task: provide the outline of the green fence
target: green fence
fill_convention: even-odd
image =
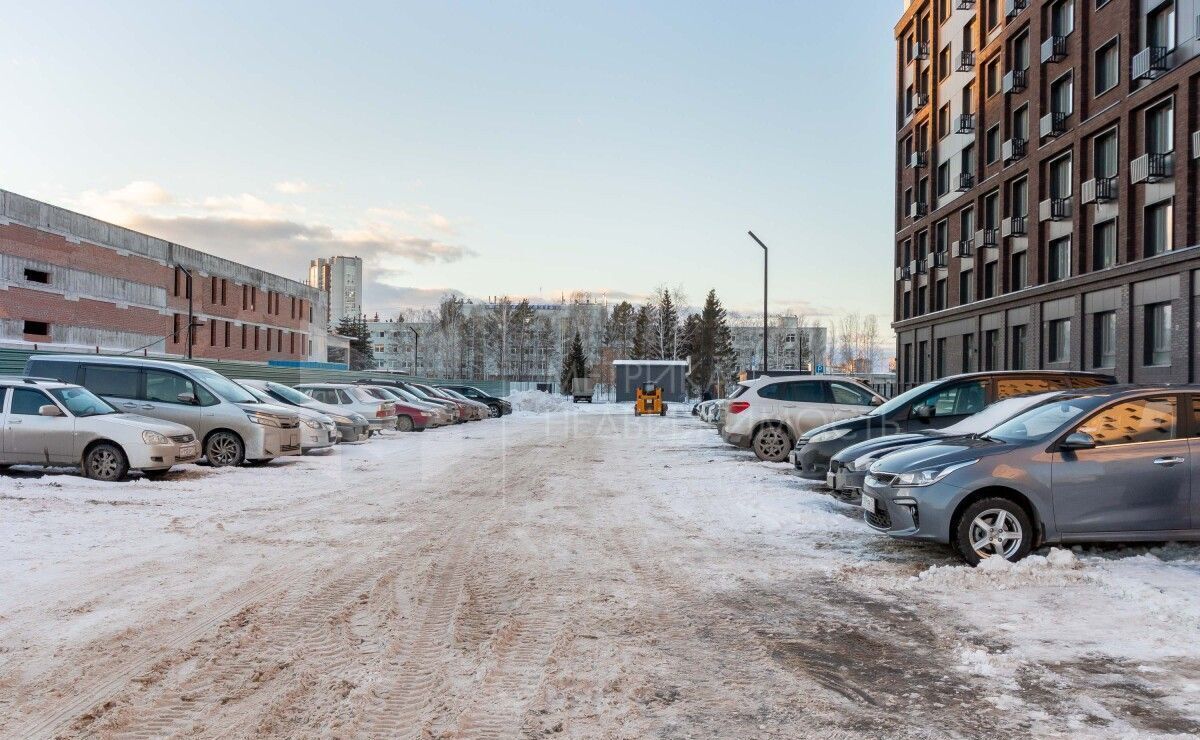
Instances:
[[[250,362],[197,359],[189,360],[177,360],[173,358],[147,358],[152,359],[171,359],[209,368],[231,378],[238,378],[273,381],[288,385],[316,382],[352,382],[359,379],[392,378],[432,384],[446,383],[470,385],[496,396],[508,396],[510,385],[508,381],[482,381],[467,379],[439,379],[379,372],[338,370],[310,368],[274,366]],[[18,375],[22,373],[27,359],[34,354],[63,354],[43,351],[0,348],[0,375]],[[69,354],[81,354],[76,351]]]

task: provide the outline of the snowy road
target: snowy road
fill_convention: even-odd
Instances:
[[[940,549],[892,542],[867,530],[853,508],[832,501],[787,471],[722,445],[712,430],[686,415],[635,419],[626,409],[598,406],[404,435],[267,467],[217,471],[192,466],[174,480],[106,486],[66,475],[13,474],[0,478],[0,737],[68,736],[703,737],[1074,735],[1200,734],[1200,547],[1057,552],[1002,569],[964,569]]]

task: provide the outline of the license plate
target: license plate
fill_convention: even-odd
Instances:
[[[180,446],[178,456],[181,457],[190,457],[198,455],[198,446],[194,443]]]
[[[863,508],[870,513],[875,513],[876,509],[876,500],[869,495],[864,493],[861,498]]]

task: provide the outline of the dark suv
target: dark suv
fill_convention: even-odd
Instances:
[[[509,402],[486,393],[479,389],[472,386],[447,384],[442,384],[436,387],[445,388],[456,392],[471,400],[486,404],[491,408],[493,417],[499,417],[503,415],[512,413],[512,407]]]
[[[978,412],[995,401],[1014,396],[1048,391],[1096,387],[1115,384],[1115,377],[1099,373],[1075,371],[994,371],[963,374],[939,379],[914,388],[892,399],[865,415],[824,425],[810,430],[798,440],[790,457],[802,477],[817,480],[827,480],[831,457],[844,448],[865,440],[891,434],[916,432],[946,427]]]

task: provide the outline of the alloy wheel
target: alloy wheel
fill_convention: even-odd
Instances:
[[[210,438],[206,450],[206,456],[210,464],[216,467],[230,466],[238,464],[242,455],[239,441],[226,433],[219,433]]]
[[[980,559],[997,556],[1010,560],[1020,547],[1024,537],[1022,525],[1013,515],[1003,509],[993,508],[979,513],[972,521],[968,534],[970,545]]]
[[[760,459],[777,462],[786,458],[790,440],[787,434],[778,427],[769,427],[760,431],[754,438],[755,451]]]

